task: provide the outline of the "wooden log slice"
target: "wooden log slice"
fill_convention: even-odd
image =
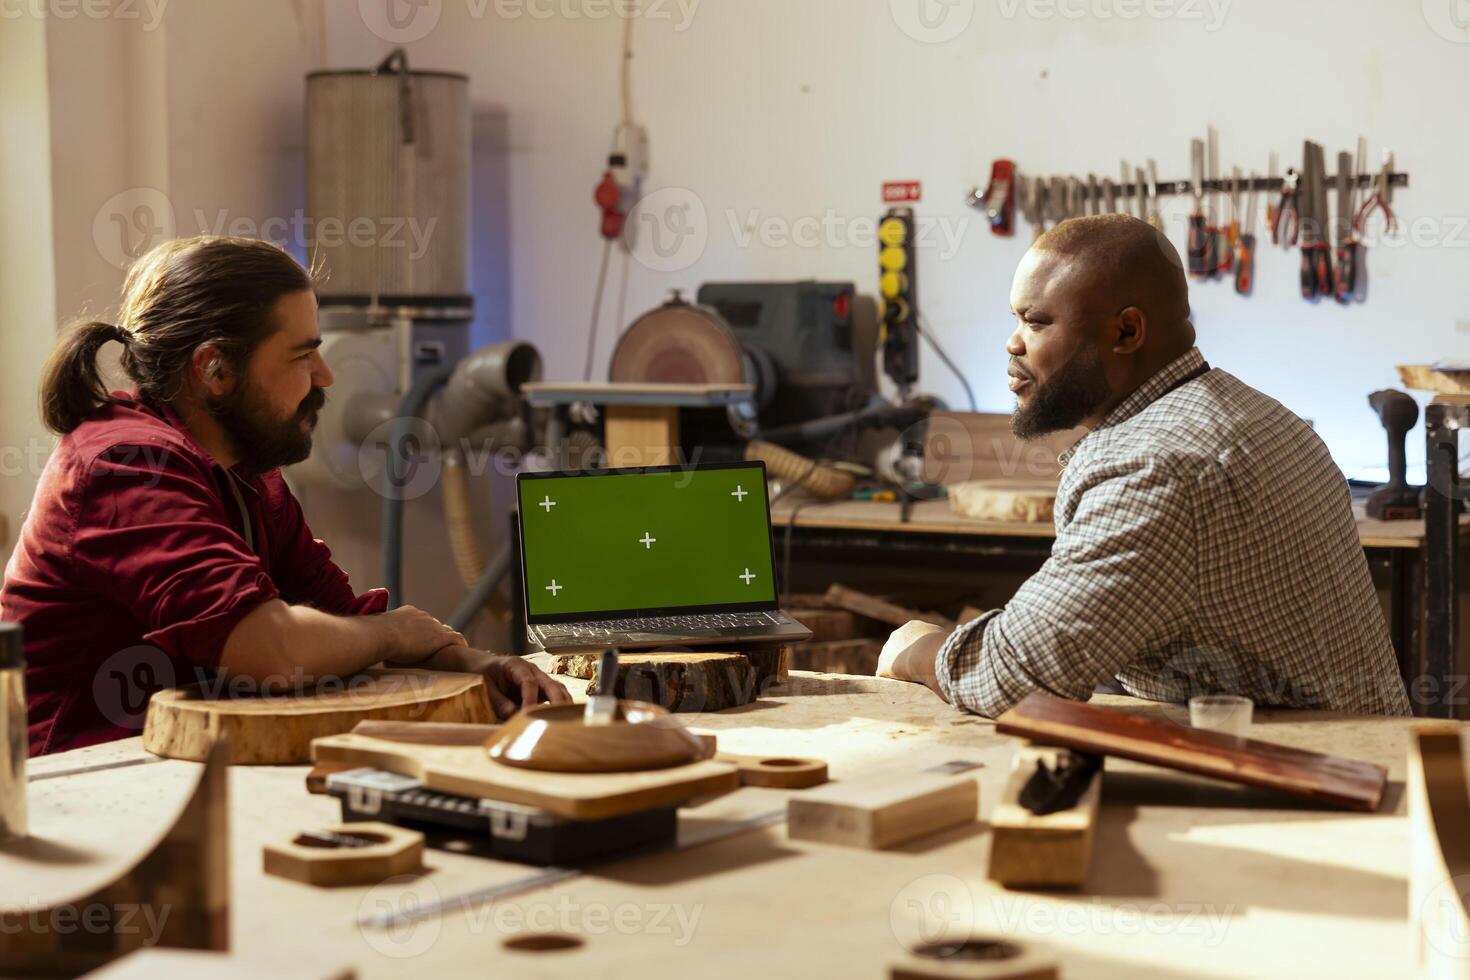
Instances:
[[[161,757],[203,761],[216,732],[229,738],[232,764],[296,764],[310,761],[312,739],[351,731],[356,724],[365,720],[487,723],[495,721],[480,675],[413,669],[384,669],[324,682],[306,693],[286,696],[229,697],[229,682],[222,683],[218,692],[196,685],[157,692],[149,703],[143,736],[144,748]]]
[[[619,698],[657,704],[672,712],[716,711],[753,702],[759,693],[756,668],[745,654],[726,652],[703,652],[677,653],[624,653],[619,657],[618,674],[613,693]],[[554,664],[554,672],[591,680],[590,689],[600,689],[599,653],[560,655]]]

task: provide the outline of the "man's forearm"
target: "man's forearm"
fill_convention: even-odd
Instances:
[[[219,666],[232,675],[249,677],[262,684],[277,678],[337,676],[354,673],[385,659],[396,657],[394,621],[385,616],[336,616],[305,606],[292,606],[277,598],[256,608],[237,624],[226,642]]]

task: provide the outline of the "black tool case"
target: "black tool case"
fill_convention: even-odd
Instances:
[[[535,807],[506,802],[467,797],[427,790],[414,778],[371,768],[358,768],[328,775],[326,791],[341,802],[343,822],[375,820],[413,827],[426,833],[430,845],[505,860],[541,866],[564,866],[670,847],[676,842],[677,808],[665,807],[597,820],[571,820]]]

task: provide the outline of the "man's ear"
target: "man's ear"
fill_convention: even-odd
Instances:
[[[1117,335],[1113,350],[1116,354],[1132,354],[1141,349],[1147,337],[1148,323],[1146,313],[1137,307],[1129,306],[1120,311],[1115,320]]]
[[[232,374],[221,351],[215,345],[207,343],[196,348],[192,357],[193,373],[203,391],[216,396],[221,396],[229,392],[233,382]]]

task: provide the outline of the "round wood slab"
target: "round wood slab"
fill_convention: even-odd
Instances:
[[[213,691],[196,685],[157,692],[149,702],[143,735],[144,749],[167,758],[203,761],[215,732],[228,738],[232,764],[298,764],[311,760],[310,742],[315,738],[348,732],[361,720],[488,723],[496,721],[480,675],[412,669],[382,669],[321,683],[315,690],[300,695],[229,697],[229,682],[220,682],[219,697],[210,697]]]

